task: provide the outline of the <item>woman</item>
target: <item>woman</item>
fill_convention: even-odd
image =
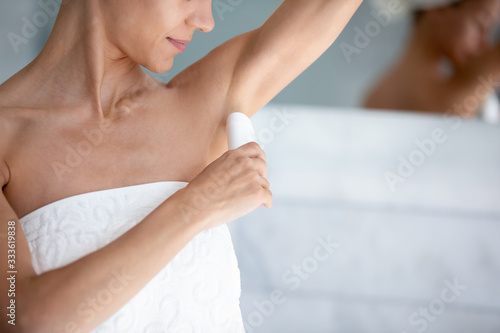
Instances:
[[[125,332],[173,331],[233,332],[244,330],[238,304],[239,275],[226,224],[262,205],[270,209],[272,200],[263,151],[254,142],[227,153],[225,121],[229,113],[239,111],[251,116],[303,71],[331,45],[360,4],[360,0],[286,0],[262,27],[231,39],[165,84],[152,79],[141,70],[141,65],[156,73],[168,71],[176,55],[185,49],[195,30],[209,32],[214,26],[210,0],[72,0],[62,5],[50,38],[37,58],[0,87],[0,142],[2,194],[0,201],[2,235],[1,252],[8,253],[7,227],[15,223],[15,326],[2,320],[2,332]],[[2,260],[2,305],[5,310],[13,298],[6,293],[10,285],[6,272],[14,270]]]
[[[485,100],[494,93],[500,78],[500,63],[498,59],[500,52],[500,44],[493,45],[490,39],[493,31],[498,22],[500,0],[413,0],[410,7],[415,16],[414,26],[407,47],[401,58],[374,86],[368,94],[364,104],[369,108],[424,111],[453,114],[463,117],[469,117],[477,114]]]

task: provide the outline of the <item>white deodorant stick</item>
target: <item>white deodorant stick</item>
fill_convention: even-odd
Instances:
[[[236,149],[245,144],[252,141],[256,142],[256,138],[254,130],[250,119],[244,114],[240,112],[234,112],[229,115],[227,121],[226,127],[228,135],[228,145],[230,150]]]

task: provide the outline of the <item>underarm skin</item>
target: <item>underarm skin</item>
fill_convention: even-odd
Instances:
[[[222,88],[226,101],[226,110],[237,110],[250,117],[266,104],[315,61],[332,45],[358,8],[363,0],[285,0],[281,5],[261,27],[241,35],[235,37],[217,48],[200,62],[197,73],[202,75],[197,78],[212,77],[216,76],[219,82],[227,82],[228,86]],[[216,73],[211,69],[217,69]]]

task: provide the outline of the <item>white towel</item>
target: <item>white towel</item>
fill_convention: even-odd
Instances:
[[[199,234],[135,296],[115,314],[92,332],[97,333],[115,333],[204,332],[231,333],[244,331],[239,303],[240,291],[240,275],[229,231],[226,224],[218,227],[206,230]],[[138,223],[166,199],[187,184],[183,182],[158,182],[92,192],[69,197],[44,206],[19,219],[26,236],[30,247],[34,268],[37,274],[63,266],[97,250],[110,243]],[[91,307],[85,313],[90,316]],[[103,293],[100,298],[108,297]]]

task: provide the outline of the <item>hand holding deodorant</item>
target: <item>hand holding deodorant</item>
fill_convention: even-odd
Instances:
[[[236,149],[245,144],[252,141],[256,142],[256,138],[254,129],[250,120],[245,114],[238,112],[234,112],[229,115],[227,121],[226,127],[228,135],[228,145],[230,150]]]
[[[238,112],[234,112],[229,115],[227,121],[226,127],[228,135],[228,145],[230,150],[236,149],[247,143],[252,141],[256,142],[256,138],[254,129],[250,120],[245,114]],[[264,204],[260,205],[264,207]]]

